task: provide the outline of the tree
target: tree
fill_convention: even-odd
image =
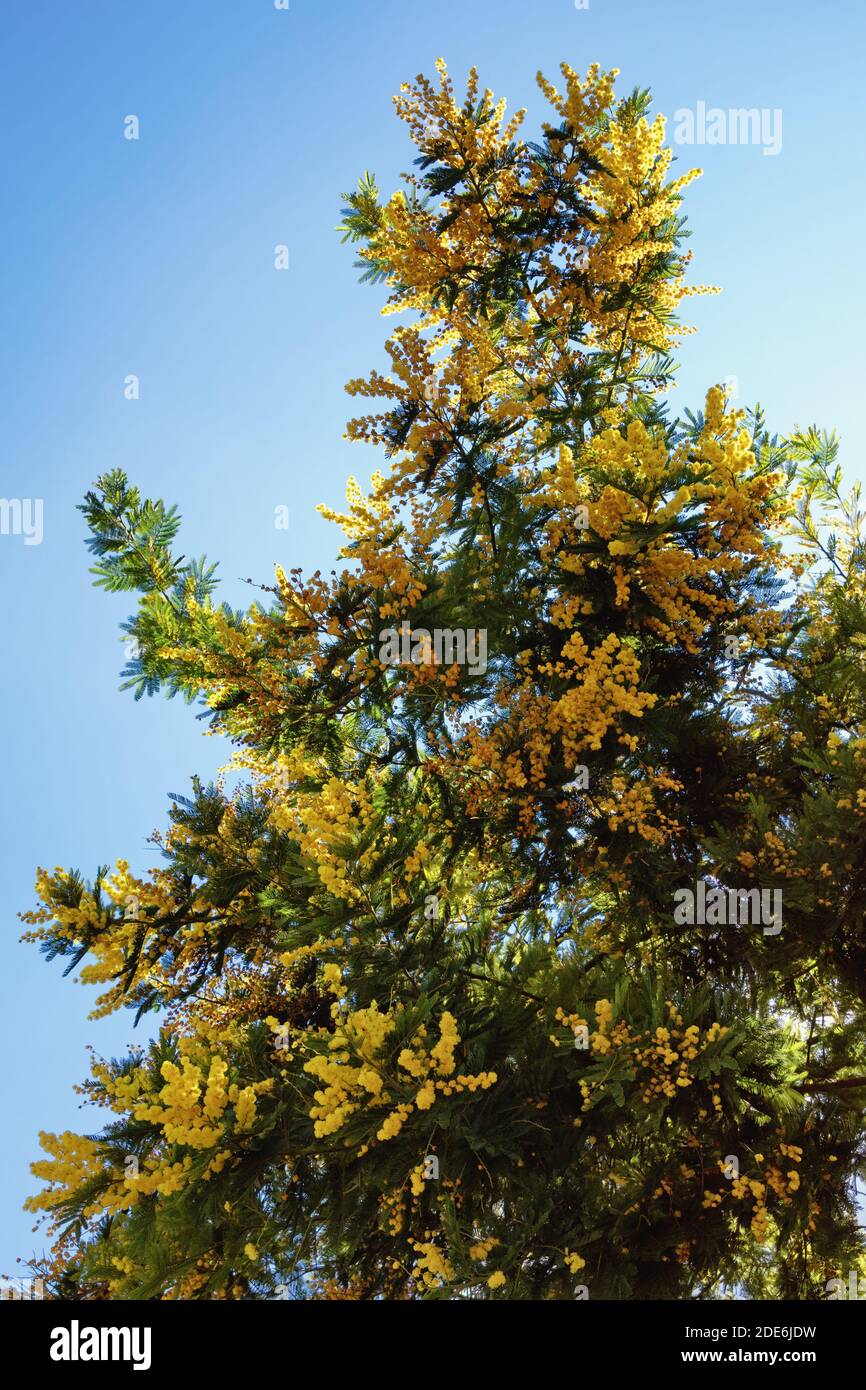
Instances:
[[[349,481],[342,570],[328,578],[280,570],[246,613],[218,604],[214,567],[175,555],[178,515],[110,471],[84,499],[97,584],[138,594],[126,686],[203,701],[214,731],[232,740],[239,787],[200,784],[173,802],[156,871],[40,872],[30,935],[104,989],[96,1013],[127,1006],[160,1022],[152,1045],[95,1066],[84,1093],[112,1113],[97,1135],[42,1135],[48,1158],[33,1165],[56,1239],[48,1279],[75,1297],[612,1298],[824,1297],[828,1279],[865,1267],[854,1182],[864,1171],[866,895],[866,571],[858,493],[843,496],[836,440],[813,429],[778,438],[712,386],[701,413],[673,419],[662,397],[672,378],[687,271],[679,179],[645,91],[617,100],[613,72],[563,70],[563,93],[538,77],[556,117],[532,143],[472,73],[462,105],[441,62],[437,84],[420,77],[395,99],[419,155],[404,189],[383,203],[369,173],[346,200],[342,232],[401,319],[387,343],[392,372],[350,382],[349,392],[385,406],[349,422],[348,437],[381,445],[391,465],[366,494]]]

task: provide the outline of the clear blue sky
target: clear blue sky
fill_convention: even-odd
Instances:
[[[229,601],[247,602],[241,576],[269,581],[274,562],[329,568],[337,534],[313,511],[318,501],[341,502],[346,474],[369,475],[371,459],[340,437],[351,406],[342,383],[382,362],[381,292],[357,285],[351,254],[335,234],[340,194],[368,167],[389,192],[411,158],[389,100],[400,84],[444,55],[459,82],[474,61],[485,85],[542,119],[534,72],[596,61],[621,68],[620,88],[652,86],[658,109],[755,107],[782,110],[782,149],[773,157],[748,144],[679,149],[680,169],[700,164],[706,176],[687,192],[696,281],[720,284],[725,294],[691,306],[701,333],[685,343],[678,399],[698,406],[709,383],[736,375],[742,404],[760,399],[778,430],[815,421],[841,430],[845,468],[856,477],[862,456],[864,28],[861,0],[593,0],[584,12],[570,0],[294,1],[286,13],[267,0],[38,0],[5,0],[0,19],[0,166],[3,170],[0,272],[0,497],[44,499],[43,544],[0,534],[4,828],[2,839],[3,1152],[0,1167],[0,1272],[33,1249],[30,1218],[21,1211],[39,1128],[94,1127],[71,1090],[87,1071],[86,1041],[109,1055],[134,1038],[130,1017],[88,1023],[92,996],[18,940],[16,912],[31,905],[35,866],[76,865],[86,871],[125,854],[139,870],[153,860],[145,837],[165,821],[166,793],[185,790],[192,771],[208,776],[226,754],[186,707],[117,693],[123,657],[116,628],[129,604],[91,588],[77,500],[100,471],[120,465],[148,492],[177,502],[184,515],[183,549],[219,559]],[[279,503],[290,507],[291,529],[275,531],[272,514]],[[276,243],[290,247],[290,271],[272,268]],[[140,400],[124,399],[124,377],[140,376]],[[123,139],[123,120],[140,119],[139,141]]]

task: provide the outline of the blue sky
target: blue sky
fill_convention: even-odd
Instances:
[[[352,405],[342,384],[382,362],[381,291],[358,285],[351,252],[335,235],[340,195],[368,167],[389,192],[412,158],[389,100],[400,84],[444,56],[459,84],[474,61],[486,86],[529,109],[528,131],[547,115],[533,78],[538,67],[554,78],[559,61],[620,67],[620,90],[647,85],[670,120],[681,109],[754,107],[782,113],[782,149],[767,156],[759,143],[677,147],[680,170],[700,164],[706,176],[687,192],[696,282],[720,284],[725,294],[689,305],[700,333],[685,342],[676,402],[695,407],[712,382],[736,376],[740,405],[760,400],[779,431],[814,421],[840,430],[848,476],[860,473],[864,439],[861,393],[864,195],[859,146],[864,117],[864,21],[859,0],[726,0],[591,0],[585,11],[569,0],[293,1],[285,12],[268,0],[7,1],[0,22],[0,151],[4,188],[0,285],[5,330],[0,338],[0,497],[44,500],[42,544],[0,534],[4,830],[1,838],[4,1152],[0,1158],[0,1273],[36,1248],[23,1203],[39,1129],[92,1128],[71,1088],[87,1073],[86,1043],[109,1055],[137,1038],[129,1016],[89,1023],[92,996],[18,940],[17,912],[30,906],[36,865],[94,867],[124,854],[138,870],[154,861],[146,836],[165,821],[168,791],[185,791],[191,774],[211,775],[227,753],[180,702],[142,701],[117,693],[123,657],[117,627],[130,605],[90,587],[78,500],[99,472],[121,465],[146,492],[177,502],[184,516],[183,549],[219,560],[227,600],[248,602],[243,577],[269,582],[274,561],[311,570],[332,564],[338,533],[314,513],[319,501],[342,502],[345,476],[356,471],[365,484],[375,460],[341,438]],[[273,269],[277,243],[290,248],[290,270]],[[290,528],[274,530],[274,507],[289,506]],[[124,398],[124,378],[139,376],[139,400]],[[128,115],[141,121],[138,141],[123,139]]]

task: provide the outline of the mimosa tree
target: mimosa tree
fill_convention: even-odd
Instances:
[[[562,91],[538,78],[554,116],[533,143],[472,73],[462,103],[440,62],[437,81],[403,86],[395,105],[417,150],[416,172],[384,203],[370,174],[347,199],[342,231],[400,319],[386,345],[392,368],[348,384],[368,412],[349,422],[348,437],[381,446],[386,465],[365,491],[352,479],[342,515],[344,569],[330,579],[281,569],[246,613],[219,604],[214,568],[176,556],[177,515],[113,470],[99,479],[83,503],[98,584],[139,595],[125,633],[138,645],[126,685],[200,700],[232,747],[228,778],[174,798],[157,870],[40,871],[30,934],[102,991],[96,1014],[128,1006],[158,1027],[156,1041],[124,1058],[96,1062],[84,1093],[108,1113],[97,1134],[41,1136],[48,1157],[34,1165],[56,1244],[46,1275],[56,1295],[83,1298],[694,1298],[738,1287],[754,1298],[825,1298],[828,1280],[865,1267],[853,1184],[864,1169],[863,1108],[866,1101],[866,570],[857,495],[843,496],[834,439],[812,429],[779,439],[712,385],[701,413],[673,419],[665,402],[688,294],[681,193],[697,171],[671,178],[671,153],[644,91],[617,100],[613,72],[562,70]]]

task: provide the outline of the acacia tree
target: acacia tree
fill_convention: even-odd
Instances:
[[[401,319],[386,345],[392,370],[349,383],[351,394],[384,404],[348,424],[349,437],[382,446],[390,471],[348,491],[342,573],[283,572],[246,613],[218,603],[214,568],[175,555],[178,515],[110,471],[84,500],[97,584],[138,594],[126,686],[204,701],[214,731],[232,740],[235,779],[173,797],[161,866],[140,877],[124,861],[87,884],[77,872],[41,872],[29,935],[103,989],[96,1014],[127,1006],[159,1023],[156,1041],[120,1059],[96,1062],[83,1093],[110,1113],[96,1135],[42,1135],[44,1190],[28,1204],[46,1212],[56,1240],[43,1274],[66,1297],[574,1298],[711,1298],[736,1285],[754,1298],[825,1297],[826,1280],[865,1265],[853,1189],[864,1167],[866,896],[866,573],[857,494],[842,496],[835,438],[810,430],[779,439],[712,387],[702,412],[673,420],[664,402],[687,284],[680,193],[697,171],[671,180],[663,117],[650,118],[647,92],[616,99],[613,72],[563,70],[563,92],[538,77],[555,117],[532,143],[472,73],[461,105],[440,62],[437,84],[420,77],[395,99],[417,151],[416,173],[384,204],[370,174],[347,199],[342,232]],[[781,892],[776,916],[727,917],[724,911]],[[684,920],[690,893],[705,907]]]

